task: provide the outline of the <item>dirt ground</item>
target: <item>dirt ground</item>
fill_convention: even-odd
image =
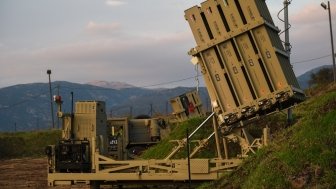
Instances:
[[[0,160],[0,188],[3,189],[47,189],[45,188],[54,189],[66,189],[87,188],[91,188],[88,186],[67,186],[47,187],[47,158],[24,158],[21,159]]]
[[[0,189],[12,189],[17,188],[15,189],[28,188],[30,189],[35,188],[39,188],[43,189],[47,188],[47,158],[27,159],[26,158],[22,159],[0,160]]]

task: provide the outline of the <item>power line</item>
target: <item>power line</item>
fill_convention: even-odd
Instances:
[[[196,75],[198,76],[193,76],[176,80],[165,82],[147,85],[139,86],[136,87],[140,88],[146,88],[165,85],[181,82],[184,81],[201,77],[203,75]],[[31,100],[36,100],[36,97],[40,96],[42,94],[38,94],[28,99],[11,104],[4,107],[0,107],[0,110],[7,109],[9,109],[27,102]],[[300,64],[317,60],[332,56],[329,53],[328,55],[324,55],[319,57],[308,59],[293,62],[290,64]],[[66,88],[74,90],[112,90],[109,88],[103,88],[96,86],[92,86],[96,88],[94,89],[89,89],[84,87],[78,88],[66,86],[61,86],[64,88]],[[56,88],[58,87],[54,87],[53,90]],[[44,94],[46,93],[41,93]]]
[[[157,86],[165,85],[179,82],[191,79],[194,79],[202,76],[203,75],[198,75],[196,76],[188,77],[186,78],[172,81],[166,82],[155,84],[150,85],[138,86],[141,88],[145,88]],[[319,57],[308,59],[292,62],[292,64],[300,64],[313,61],[321,59],[332,56],[329,53],[328,55],[324,55]]]
[[[313,61],[325,58],[331,56],[329,53],[328,55],[326,55],[319,57],[308,59],[294,62],[291,64],[300,64]]]
[[[193,77],[190,77],[182,79],[172,81],[166,82],[155,84],[150,85],[140,86],[140,88],[145,88],[157,86],[170,84],[179,82],[191,79],[195,79],[195,76],[191,76]]]
[[[176,80],[165,82],[153,84],[146,85],[140,86],[135,86],[138,88],[147,88],[157,86],[167,85],[169,84],[185,81],[191,79],[195,79],[195,77],[200,77],[203,75],[199,75],[197,76],[193,76],[189,77]],[[61,87],[74,90],[111,90],[111,88],[107,88],[91,85],[89,85],[96,88],[94,89],[90,89],[83,87],[79,87],[81,88],[77,87],[78,88],[66,86],[61,86]]]

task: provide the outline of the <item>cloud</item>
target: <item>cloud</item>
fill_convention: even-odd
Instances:
[[[28,82],[44,81],[45,77],[45,71],[48,67],[53,70],[54,80],[65,80],[73,82],[85,83],[94,80],[118,81],[127,82],[134,85],[141,86],[148,85],[170,81],[177,79],[189,77],[194,74],[194,68],[189,62],[190,57],[186,53],[193,45],[190,39],[191,35],[185,32],[180,33],[164,34],[152,36],[150,34],[138,36],[129,36],[121,38],[100,38],[62,45],[38,49],[30,49],[26,51],[8,53],[5,55],[0,55],[0,62],[7,62],[7,71],[2,70],[3,74],[9,79]]]
[[[319,4],[311,3],[312,4],[308,4],[298,11],[299,12],[294,13],[291,19],[291,22],[296,23],[303,25],[314,25],[314,23],[327,22],[328,22],[328,11],[324,10]],[[336,10],[331,8],[332,14],[336,14]]]
[[[124,2],[126,1],[116,0],[106,0],[106,4],[109,6],[115,7],[116,6],[120,6],[128,3]]]
[[[86,26],[85,30],[86,30],[87,33],[97,35],[106,35],[115,34],[121,27],[120,23],[115,22],[113,23],[97,23],[93,21],[90,21]]]
[[[312,2],[289,12],[290,14],[289,21],[292,26],[289,31],[290,37],[290,42],[292,46],[291,61],[295,63],[303,60],[312,59],[324,56],[330,52],[330,40],[329,31],[328,12],[321,7],[318,3]],[[303,73],[312,68],[328,63],[328,59],[316,59],[318,60],[303,62],[299,64],[294,64],[294,69],[298,76]],[[332,8],[332,14],[336,13]],[[284,38],[284,34],[280,37]]]
[[[294,13],[290,17],[290,24],[292,25],[292,29],[290,31],[294,41],[299,41],[302,43],[312,42],[320,45],[324,43],[317,43],[325,39],[325,35],[328,35],[329,29],[328,11],[324,10],[318,3],[310,3],[303,7],[299,10]],[[332,14],[336,14],[336,10],[332,8]],[[302,46],[305,47],[307,46]]]
[[[144,35],[142,36],[129,36],[121,38],[101,38],[93,40],[74,43],[69,43],[69,44],[30,51],[29,55],[36,60],[52,60],[60,62],[76,62],[82,64],[96,62],[122,62],[127,63],[128,60],[131,64],[136,61],[149,63],[153,60],[158,61],[163,57],[167,58],[179,49],[185,51],[180,54],[185,55],[187,50],[193,46],[188,41],[189,39],[187,33],[175,33],[159,36]],[[184,49],[180,49],[181,45]]]

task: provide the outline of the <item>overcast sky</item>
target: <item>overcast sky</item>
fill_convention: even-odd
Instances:
[[[0,88],[17,84],[48,81],[47,68],[52,70],[52,80],[61,80],[79,83],[85,83],[96,80],[113,81],[119,81],[138,86],[146,86],[189,78],[196,74],[187,52],[195,43],[188,24],[184,18],[184,10],[201,3],[201,0],[0,0]],[[293,0],[289,8],[291,25],[290,38],[293,47],[291,57],[295,72],[297,76],[315,67],[326,64],[332,64],[330,56],[319,58],[331,54],[328,15],[327,11],[322,8],[319,0]],[[276,17],[279,10],[283,7],[283,0],[266,0],[274,20],[280,29],[283,29],[283,25]],[[176,82],[169,85],[161,85],[155,87],[195,86],[196,82],[192,79],[181,82]],[[331,0],[331,5],[333,25],[336,26],[335,20],[336,0]],[[321,58],[313,61],[306,60]]]

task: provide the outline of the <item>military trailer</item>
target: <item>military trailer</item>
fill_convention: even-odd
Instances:
[[[173,111],[172,115],[173,114],[175,118],[178,122],[182,122],[194,117],[201,117],[205,116],[205,113],[203,107],[202,109],[202,104],[201,99],[197,91],[195,90],[191,91],[170,99],[170,103],[172,107]]]

